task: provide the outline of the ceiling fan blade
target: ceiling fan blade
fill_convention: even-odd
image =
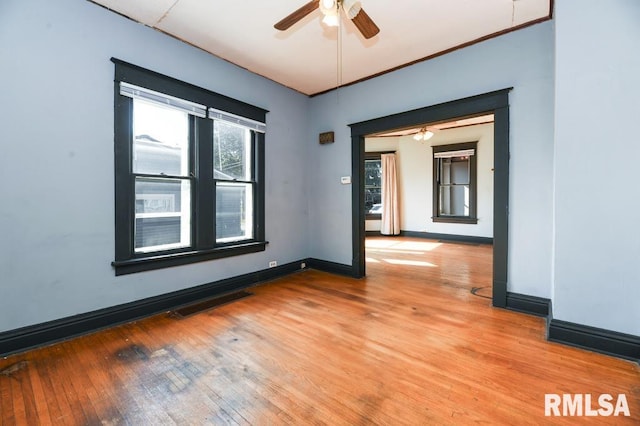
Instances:
[[[360,9],[359,13],[352,19],[352,21],[361,33],[365,39],[369,39],[373,37],[378,34],[380,30],[378,27],[364,10],[365,9]]]
[[[282,31],[286,30],[302,19],[306,16],[314,11],[319,8],[319,0],[312,0],[289,15],[274,25],[275,29]]]

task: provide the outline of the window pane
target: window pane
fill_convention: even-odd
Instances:
[[[246,128],[230,124],[223,121],[214,120],[214,179],[242,180],[247,181],[251,180],[250,130]]]
[[[371,214],[381,214],[382,210],[381,193],[381,188],[367,188],[365,191],[365,205],[366,213]]]
[[[365,186],[371,186],[378,187],[380,186],[382,171],[381,164],[381,160],[365,160]]]
[[[469,157],[452,157],[439,159],[440,170],[439,209],[439,215],[444,216],[470,216],[470,200],[469,181],[470,175],[469,171],[470,163]]]
[[[167,179],[136,178],[135,185],[136,200],[135,209],[135,252],[145,252],[165,250],[189,246],[191,238],[191,209],[190,205],[191,191],[189,180]]]
[[[382,173],[381,160],[365,160],[365,211],[370,214],[380,214],[382,210],[381,197],[381,183]]]
[[[451,158],[451,182],[455,184],[469,184],[469,161],[468,157],[460,158],[462,157]]]
[[[167,108],[137,99],[133,103],[133,123],[134,131],[133,154],[133,172],[145,174],[163,174],[175,176],[187,176],[189,171],[188,156],[189,123],[188,114],[175,109]]]
[[[245,184],[219,183],[216,186],[216,238],[217,242],[227,242],[253,238],[253,207],[252,184]]]
[[[452,186],[446,185],[440,186],[440,210],[439,214],[443,216],[470,216],[470,198],[469,185],[456,185]]]

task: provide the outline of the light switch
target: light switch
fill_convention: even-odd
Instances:
[[[349,176],[345,176],[341,177],[341,184],[345,185],[350,184],[351,184],[351,177]]]

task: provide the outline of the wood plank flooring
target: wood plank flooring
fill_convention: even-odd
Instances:
[[[271,424],[365,425],[484,424],[640,424],[640,368],[638,364],[545,341],[544,319],[490,307],[491,247],[402,238],[375,238],[367,240],[367,279],[355,280],[311,270],[301,272],[252,289],[256,295],[210,310],[183,318],[167,313],[0,360],[0,423],[4,425],[42,425]],[[544,394],[625,394],[632,417],[544,417]]]

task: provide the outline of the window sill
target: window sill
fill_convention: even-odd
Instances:
[[[468,217],[453,216],[449,217],[432,217],[433,222],[444,223],[448,223],[469,224],[477,224],[478,219],[474,217]]]
[[[135,258],[126,260],[114,261],[110,264],[115,268],[115,276],[172,267],[210,260],[264,251],[268,242],[264,241],[257,241],[205,250],[192,251],[159,255],[141,258]]]

